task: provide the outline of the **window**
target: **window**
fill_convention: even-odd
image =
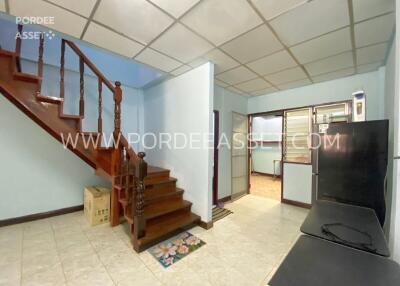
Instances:
[[[285,112],[284,127],[284,161],[286,162],[311,163],[311,151],[309,147],[309,141],[311,130],[312,112],[312,108],[305,108],[303,109],[293,110]]]
[[[316,107],[315,108],[315,123],[319,124],[323,123],[342,122],[349,122],[350,120],[349,116],[350,114],[349,109],[349,104],[347,103],[340,103],[338,104],[327,105]]]

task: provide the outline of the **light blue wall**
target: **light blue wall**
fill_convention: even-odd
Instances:
[[[215,86],[214,91],[214,109],[219,111],[220,117],[220,138],[224,135],[231,146],[232,126],[232,112],[235,112],[243,114],[247,114],[247,98],[243,96],[234,93],[219,86]],[[226,144],[221,144],[219,151],[219,167],[218,171],[219,175],[218,190],[218,199],[224,198],[231,195],[231,151]]]
[[[0,151],[1,164],[0,213],[0,220],[54,210],[83,204],[83,191],[85,186],[97,185],[109,187],[108,183],[94,175],[94,170],[72,152],[64,149],[62,145],[7,100],[1,93],[0,96]]]
[[[396,93],[396,63],[396,43],[396,39],[394,39],[388,55],[386,66],[385,87],[385,109],[384,107],[385,117],[389,119],[389,150],[388,155],[389,159],[388,163],[387,192],[386,202],[387,206],[385,229],[386,234],[389,234],[389,246],[394,256],[399,260],[400,258],[399,247],[396,242],[400,227],[397,218],[399,211],[396,207],[396,201],[399,195],[396,190],[399,182],[398,179],[398,160],[393,160],[396,153],[396,135],[399,124],[398,110],[396,113],[396,106],[398,103],[398,96]]]
[[[352,93],[357,90],[361,89],[365,90],[367,97],[366,111],[368,120],[380,119],[384,118],[383,110],[384,102],[384,91],[382,81],[382,71],[376,71],[368,73],[361,74],[339,79],[310,85],[303,87],[277,92],[271,94],[249,98],[248,103],[248,113],[254,113],[278,110],[283,109],[293,108],[339,101],[352,100]]]

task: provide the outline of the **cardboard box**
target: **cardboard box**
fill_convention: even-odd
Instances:
[[[110,189],[99,187],[86,187],[84,193],[84,213],[89,223],[93,226],[104,223],[109,222],[110,216],[110,199],[111,193]]]

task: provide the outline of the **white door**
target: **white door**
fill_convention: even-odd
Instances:
[[[231,161],[232,190],[231,198],[234,199],[248,192],[248,153],[247,144],[248,122],[247,116],[238,113],[232,112],[232,128]]]

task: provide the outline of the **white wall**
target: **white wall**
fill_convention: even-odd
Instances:
[[[64,149],[62,145],[7,100],[1,93],[0,96],[0,151],[1,164],[0,213],[0,220],[60,209],[83,204],[83,190],[85,186],[98,185],[109,186],[107,182],[94,175],[94,170],[72,152]]]
[[[207,63],[199,67],[177,77],[161,83],[144,91],[144,123],[145,133],[150,132],[158,135],[162,133],[183,133],[187,135],[193,133],[211,134],[213,129],[212,122],[213,100],[213,79],[214,73],[212,64]],[[211,222],[213,149],[207,148],[192,149],[188,146],[173,150],[164,145],[163,148],[146,149],[146,157],[149,164],[170,169],[172,176],[178,179],[177,185],[185,190],[184,198],[193,203],[192,211],[201,216],[202,221]],[[152,145],[153,140],[150,136],[145,138],[148,146]]]
[[[234,93],[219,86],[215,86],[214,97],[214,110],[219,110],[220,122],[220,142],[224,143],[228,141],[231,146],[232,122],[232,112],[236,112],[242,114],[247,114],[247,98],[243,96]],[[221,144],[219,151],[219,165],[218,172],[219,176],[218,187],[218,200],[232,195],[231,182],[231,151],[228,146],[228,144]],[[226,136],[223,139],[222,136]]]
[[[300,107],[318,104],[321,104],[338,101],[351,100],[353,92],[359,89],[365,90],[367,97],[367,116],[368,120],[383,119],[383,107],[384,103],[383,98],[383,88],[379,71],[367,73],[315,84],[303,87],[277,92],[271,94],[249,98],[248,103],[248,113],[253,113]]]

